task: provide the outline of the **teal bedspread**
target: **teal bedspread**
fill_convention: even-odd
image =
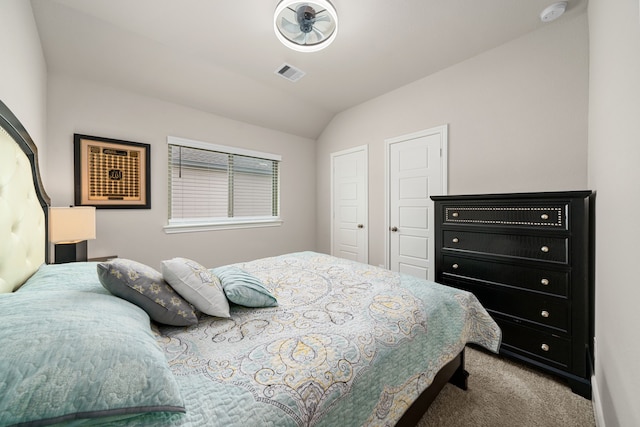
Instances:
[[[186,412],[150,412],[109,421],[108,417],[90,420],[89,424],[128,426],[242,426],[393,426],[410,405],[432,381],[437,372],[460,352],[467,343],[475,343],[497,353],[502,332],[474,296],[466,292],[372,266],[311,252],[301,252],[234,265],[258,278],[277,297],[278,307],[248,308],[231,304],[231,318],[225,319],[200,314],[197,326],[172,327],[151,323],[150,330],[143,322],[137,327],[146,328],[164,356],[178,388]],[[100,285],[92,262],[65,266],[45,266],[18,293],[24,298],[49,297],[58,292],[67,292],[69,296],[89,293],[81,301],[113,297]],[[118,300],[146,319],[146,313],[126,301]],[[67,425],[85,425],[82,420],[72,420]],[[91,308],[97,317],[106,314]]]
[[[187,412],[164,417],[154,414],[154,420],[170,426],[310,426],[394,425],[408,407],[431,382],[436,373],[462,350],[466,343],[475,343],[497,353],[501,336],[499,328],[472,294],[383,269],[311,252],[305,252],[253,261],[236,265],[259,278],[277,297],[280,306],[260,309],[233,307],[231,319],[204,317],[197,326],[188,328],[158,327],[158,340],[183,391]]]

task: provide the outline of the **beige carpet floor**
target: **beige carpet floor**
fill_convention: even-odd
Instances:
[[[448,383],[417,425],[421,427],[480,426],[501,427],[529,426],[542,427],[586,427],[595,426],[592,402],[572,392],[568,385],[562,381],[529,368],[517,362],[467,347],[466,356],[466,370],[470,373],[467,392]]]

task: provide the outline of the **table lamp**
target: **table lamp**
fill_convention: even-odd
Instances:
[[[49,207],[49,238],[50,242],[55,244],[55,264],[74,262],[87,261],[87,239],[96,239],[96,234],[95,207]]]

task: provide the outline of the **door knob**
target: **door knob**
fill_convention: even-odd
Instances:
[[[362,224],[359,224],[358,223],[357,228],[361,229],[364,228],[364,225]]]
[[[395,232],[399,231],[398,230],[398,228],[394,226],[395,227],[391,227],[390,230],[390,231]]]

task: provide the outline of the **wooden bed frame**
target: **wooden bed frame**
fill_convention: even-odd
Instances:
[[[41,205],[45,213],[45,217],[48,217],[47,209],[50,204],[50,199],[45,190],[40,175],[37,151],[37,147],[22,124],[6,105],[0,100],[0,124],[21,148],[30,161],[32,174],[36,186],[35,190]]]
[[[465,365],[465,350],[463,349],[455,358],[441,369],[435,377],[431,385],[417,398],[400,419],[395,427],[403,427],[416,426],[424,414],[443,388],[449,382],[463,390],[467,390],[469,373],[464,369]]]
[[[434,378],[432,383],[416,400],[407,410],[396,425],[403,427],[416,425],[444,386],[449,382],[466,391],[468,373],[465,369],[465,356],[464,349],[454,359],[442,368]],[[0,124],[20,147],[29,159],[36,193],[40,204],[44,212],[46,225],[48,218],[48,208],[50,204],[50,199],[45,190],[40,176],[36,145],[18,119],[4,103],[0,100]],[[48,236],[45,230],[44,242],[45,246],[45,263],[49,260],[49,247]]]

